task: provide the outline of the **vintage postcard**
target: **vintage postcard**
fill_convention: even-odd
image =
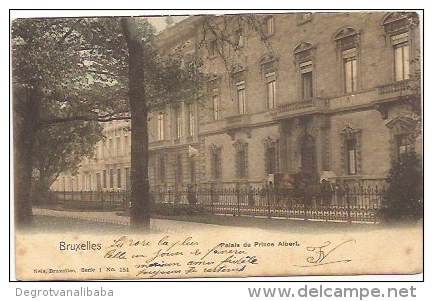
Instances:
[[[260,277],[265,276],[423,274],[423,204],[422,11],[267,11],[247,13],[173,15],[169,10],[164,15],[127,17],[80,15],[65,18],[60,14],[11,19],[11,61],[14,193],[11,202],[15,216],[15,267],[17,280],[59,280]]]

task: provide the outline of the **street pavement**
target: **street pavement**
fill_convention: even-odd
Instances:
[[[119,224],[129,226],[130,222],[129,217],[118,215],[114,212],[90,212],[68,211],[53,210],[49,209],[33,208],[33,214],[42,216],[65,217],[105,223]],[[208,224],[193,222],[159,219],[151,218],[150,223],[150,228],[153,230],[169,233],[177,233],[188,232],[196,230],[218,230],[239,229],[239,227],[228,226]]]

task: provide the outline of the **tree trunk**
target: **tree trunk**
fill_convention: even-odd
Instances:
[[[150,225],[150,198],[148,172],[148,142],[147,119],[147,106],[145,96],[144,80],[143,47],[138,29],[136,24],[134,18],[123,18],[121,21],[122,29],[125,36],[129,54],[128,58],[129,70],[129,99],[131,114],[131,226],[133,230],[149,229]]]
[[[14,107],[13,114],[13,132],[14,154],[14,195],[15,217],[15,224],[17,228],[23,229],[31,227],[33,222],[32,205],[32,201],[30,195],[32,181],[33,161],[33,151],[38,123],[38,116],[40,103],[40,99],[33,89],[28,93],[19,93],[15,90],[13,96]]]

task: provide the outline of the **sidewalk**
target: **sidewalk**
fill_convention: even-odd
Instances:
[[[118,224],[128,226],[130,225],[129,217],[116,215],[115,212],[90,212],[62,211],[47,209],[33,208],[33,214],[37,215],[59,217],[65,217],[85,220],[99,222]],[[177,233],[188,232],[199,229],[201,230],[212,229],[216,230],[221,229],[227,230],[228,228],[235,229],[239,227],[219,225],[201,223],[193,222],[151,218],[150,225],[150,229],[170,233]]]

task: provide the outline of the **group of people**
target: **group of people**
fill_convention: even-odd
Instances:
[[[315,192],[310,194],[314,196],[320,205],[330,205],[334,194],[338,189],[338,185],[333,185],[329,180],[324,179],[318,184],[314,184]],[[258,190],[253,189],[250,185],[246,194],[247,200],[249,206],[254,206],[256,202],[255,200],[257,196],[264,198],[276,199],[276,193],[273,181],[268,181],[266,185]],[[194,185],[189,185],[187,192],[187,200],[190,205],[195,205],[198,203],[196,190]],[[310,195],[306,192],[305,187],[302,192],[304,197],[309,197]]]

